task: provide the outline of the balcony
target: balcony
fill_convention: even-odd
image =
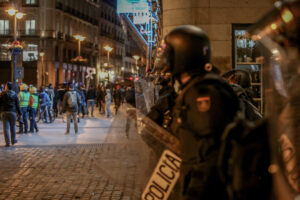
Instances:
[[[13,35],[12,31],[8,30],[0,30],[0,38],[4,38],[11,37]]]
[[[63,10],[63,4],[60,2],[56,2],[56,9]]]
[[[8,7],[10,5],[10,1],[8,0],[0,0],[0,7]]]
[[[65,35],[65,40],[71,42],[75,42],[75,38],[69,35]]]
[[[22,2],[22,6],[25,7],[39,7],[39,0],[38,0],[32,1],[34,0],[30,1],[29,2],[28,4],[28,0],[23,0]]]
[[[58,40],[64,40],[65,38],[64,34],[61,32],[57,32],[57,36],[56,34]]]
[[[22,37],[40,37],[40,31],[39,31],[35,29],[27,29],[25,30],[20,30],[19,33],[21,36]]]

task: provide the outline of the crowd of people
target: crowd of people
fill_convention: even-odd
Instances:
[[[0,105],[1,117],[3,121],[3,130],[5,138],[6,147],[8,147],[17,143],[16,136],[16,124],[18,121],[19,129],[19,134],[23,134],[39,132],[37,121],[37,119],[41,120],[44,123],[52,123],[56,117],[61,116],[66,119],[67,127],[65,134],[70,134],[70,123],[74,122],[75,133],[78,134],[78,122],[87,116],[94,117],[94,112],[96,106],[99,110],[99,114],[109,118],[113,117],[113,112],[111,111],[112,103],[114,103],[114,114],[117,114],[120,105],[124,103],[128,88],[124,86],[110,84],[106,86],[102,85],[95,87],[91,85],[88,89],[83,85],[79,85],[71,83],[64,83],[53,88],[52,83],[45,87],[41,87],[39,91],[35,86],[22,83],[18,86],[15,86],[11,81],[0,87]],[[9,138],[9,131],[11,136]]]

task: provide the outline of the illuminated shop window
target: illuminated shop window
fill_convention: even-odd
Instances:
[[[38,45],[34,44],[28,44],[27,46],[26,44],[26,48],[23,51],[23,61],[37,61],[38,59]]]
[[[263,113],[263,81],[262,72],[263,60],[259,49],[259,43],[255,41],[251,40],[251,39],[247,34],[247,30],[250,25],[242,25],[233,25],[232,29],[233,37],[233,67],[237,69],[241,69],[249,72],[251,77],[253,96],[255,103],[256,107]]]

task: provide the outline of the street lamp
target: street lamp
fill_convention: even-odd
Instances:
[[[110,68],[110,52],[114,49],[108,45],[107,44],[104,48],[107,52],[107,58],[108,64],[108,68]],[[109,74],[108,72],[108,83],[110,79]]]
[[[42,86],[46,85],[45,84],[45,77],[44,62],[44,56],[45,54],[42,50],[39,54],[39,55],[41,58],[42,68],[41,66],[42,72]]]
[[[138,61],[140,58],[140,56],[136,55],[133,56],[133,57],[135,60],[135,64],[137,72],[138,75],[138,69],[139,71],[138,65]]]
[[[14,41],[18,40],[17,39],[17,33],[16,35],[17,31],[17,19],[21,19],[24,15],[24,13],[18,11],[18,10],[11,8],[8,10],[7,9],[7,13],[11,16],[14,16]]]
[[[16,81],[16,77],[17,61],[17,54],[18,56],[21,52],[20,48],[16,48],[16,47],[19,43],[17,41],[17,19],[21,19],[24,15],[24,13],[18,11],[18,10],[11,8],[10,9],[6,11],[10,16],[14,16],[14,42],[12,44],[12,59],[13,61],[11,65],[12,75],[12,81],[15,85]]]
[[[77,41],[78,39],[78,57],[80,57],[81,51],[80,53],[81,49],[81,42],[85,40],[87,38],[81,35],[77,34],[78,35],[74,35],[74,37]]]

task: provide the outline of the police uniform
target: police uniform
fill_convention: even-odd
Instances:
[[[221,77],[216,74],[216,69],[210,62],[210,43],[206,33],[196,26],[185,25],[176,28],[169,33],[166,37],[162,52],[160,65],[163,68],[169,69],[173,77],[179,84],[181,90],[176,100],[176,103],[173,109],[173,119],[171,127],[172,133],[180,140],[180,156],[183,161],[181,167],[180,177],[178,185],[174,192],[175,199],[186,200],[191,200],[222,199],[227,199],[226,190],[226,186],[222,182],[218,174],[217,163],[221,140],[221,136],[226,126],[233,121],[239,107],[239,102],[233,90]]]
[[[183,90],[181,94],[176,100],[176,105],[174,111],[174,119],[171,128],[173,134],[179,138],[181,145],[181,157],[183,161],[181,168],[181,176],[180,180],[181,188],[181,199],[226,199],[226,194],[225,187],[218,175],[217,162],[221,139],[220,139],[224,129],[231,122],[232,122],[238,108],[238,100],[233,91],[221,78],[216,75],[207,75],[203,77],[197,77],[189,82]]]
[[[24,130],[24,133],[27,133],[28,129],[28,109],[30,94],[27,90],[28,88],[26,84],[22,84],[24,85],[21,85],[21,91],[18,96],[19,97],[21,113],[22,118],[23,122],[23,125],[21,122],[20,124],[20,128],[19,133],[23,133]],[[24,124],[24,129],[23,130],[23,126]]]

